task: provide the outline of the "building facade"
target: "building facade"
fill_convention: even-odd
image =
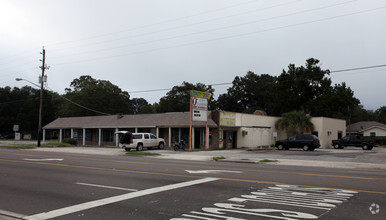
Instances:
[[[165,139],[165,147],[172,147],[174,141],[179,141],[183,138],[189,147],[189,142],[190,112],[183,113],[172,113],[125,115],[99,116],[59,118],[43,127],[43,142],[49,139],[54,139],[61,142],[66,138],[72,138],[77,139],[79,145],[109,146],[118,146],[118,136],[117,131],[124,130],[130,131],[135,133],[140,132],[150,132],[161,138]],[[280,117],[230,112],[224,111],[213,111],[208,114],[208,122],[192,122],[192,138],[191,140],[193,149],[219,149],[246,148],[253,148],[267,146],[273,146],[276,140],[287,138],[287,134],[283,131],[276,129],[275,124]],[[346,134],[346,125],[344,120],[321,117],[316,117],[311,119],[315,128],[312,133],[319,137],[322,148],[330,148],[331,140],[340,138]]]

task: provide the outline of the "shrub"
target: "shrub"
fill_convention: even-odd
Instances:
[[[63,143],[67,143],[71,145],[77,145],[78,143],[76,139],[71,138],[67,138],[63,140]]]

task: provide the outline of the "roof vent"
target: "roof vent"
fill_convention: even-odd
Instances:
[[[117,119],[120,119],[124,117],[123,113],[118,113],[117,115]]]

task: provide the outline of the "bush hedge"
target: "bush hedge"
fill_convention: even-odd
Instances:
[[[77,145],[78,143],[79,142],[75,139],[71,138],[67,138],[63,140],[63,143],[67,143],[71,145]]]
[[[386,145],[386,137],[363,137],[363,139],[370,140],[374,140],[377,145]]]

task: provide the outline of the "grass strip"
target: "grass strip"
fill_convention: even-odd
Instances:
[[[139,151],[134,151],[132,152],[127,152],[126,155],[135,156],[157,156],[161,154],[156,153],[145,152]]]
[[[262,160],[258,161],[264,163],[271,162],[278,162],[278,160],[262,159],[264,160]]]

